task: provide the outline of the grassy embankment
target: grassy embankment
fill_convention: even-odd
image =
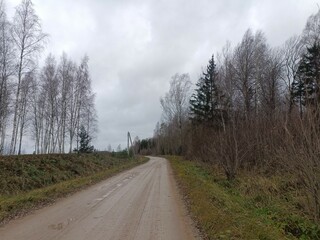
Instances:
[[[98,182],[117,173],[130,168],[147,161],[146,157],[137,157],[134,159],[126,159],[122,157],[113,157],[106,153],[95,153],[91,154],[61,154],[39,155],[5,156],[0,157],[0,224],[11,218],[52,202],[56,199]]]
[[[303,212],[300,205],[303,200],[303,194],[291,187],[290,176],[275,176],[268,178],[247,173],[240,173],[236,181],[232,182],[226,181],[224,175],[217,169],[199,163],[183,160],[181,157],[167,157],[170,161],[176,177],[188,203],[189,210],[197,223],[201,231],[206,235],[206,239],[261,239],[265,240],[270,239],[320,239],[320,226],[308,218]]]

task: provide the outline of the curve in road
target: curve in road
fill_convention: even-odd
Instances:
[[[128,239],[137,240],[151,239],[156,240],[160,239],[167,240],[182,240],[195,239],[196,235],[190,219],[184,210],[183,205],[175,184],[170,167],[166,159],[154,157],[150,157],[150,161],[144,164],[119,174],[100,183],[77,193],[65,199],[58,201],[53,205],[36,211],[28,216],[15,220],[0,228],[0,240],[7,240],[76,240],[124,240]]]

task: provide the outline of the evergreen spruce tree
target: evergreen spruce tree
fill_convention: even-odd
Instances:
[[[293,100],[301,105],[312,105],[319,104],[320,102],[319,88],[320,84],[320,44],[315,42],[312,47],[308,48],[306,53],[302,58],[299,65],[295,78],[292,84],[291,92]]]
[[[89,153],[93,152],[94,148],[94,146],[90,145],[92,139],[91,138],[85,129],[86,128],[82,125],[80,128],[79,136],[80,142],[80,144],[79,149],[75,150],[79,153]]]
[[[199,79],[196,85],[197,87],[195,91],[190,100],[190,104],[191,120],[195,123],[203,123],[212,126],[216,125],[219,118],[217,110],[219,103],[219,96],[216,82],[217,82],[218,73],[217,72],[213,54],[206,69],[206,70]]]

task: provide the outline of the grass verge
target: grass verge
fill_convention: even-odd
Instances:
[[[295,208],[294,198],[290,198],[288,194],[289,190],[283,194],[279,191],[275,194],[277,190],[276,184],[271,184],[272,181],[256,176],[252,179],[241,175],[236,182],[228,182],[215,170],[205,165],[198,163],[184,160],[180,157],[168,156],[176,178],[185,196],[190,211],[200,230],[205,236],[206,239],[257,239],[265,240],[277,239],[320,239],[320,227],[314,222],[308,219],[300,212]],[[266,187],[267,191],[263,190]]]
[[[88,174],[85,176],[73,176],[73,178],[66,180],[62,180],[57,183],[53,183],[47,186],[26,191],[21,191],[15,194],[4,194],[0,195],[0,226],[15,217],[23,215],[33,210],[53,202],[57,199],[77,191],[114,175],[120,172],[134,167],[140,164],[145,163],[148,159],[144,157],[138,157],[134,159],[113,159],[108,157],[109,164],[102,169],[95,169],[96,172]],[[87,158],[86,161],[90,161]]]

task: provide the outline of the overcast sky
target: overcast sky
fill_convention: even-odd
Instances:
[[[42,21],[44,31],[51,36],[44,56],[51,51],[58,59],[64,50],[73,60],[79,61],[84,54],[88,54],[90,61],[89,65],[93,84],[93,90],[96,94],[96,106],[98,114],[99,131],[94,143],[96,148],[104,150],[110,143],[114,149],[119,144],[125,147],[127,130],[131,132],[132,137],[139,136],[140,139],[152,136],[154,128],[161,115],[160,97],[168,91],[170,78],[176,73],[189,73],[192,81],[196,82],[202,67],[206,66],[211,55],[220,51],[227,41],[236,44],[240,41],[245,31],[249,28],[264,31],[271,46],[280,46],[287,39],[293,35],[301,33],[308,17],[318,11],[317,1],[309,0],[173,0],[34,0],[35,9]],[[13,14],[15,6],[19,4],[21,0],[8,0],[7,5],[9,18]]]

